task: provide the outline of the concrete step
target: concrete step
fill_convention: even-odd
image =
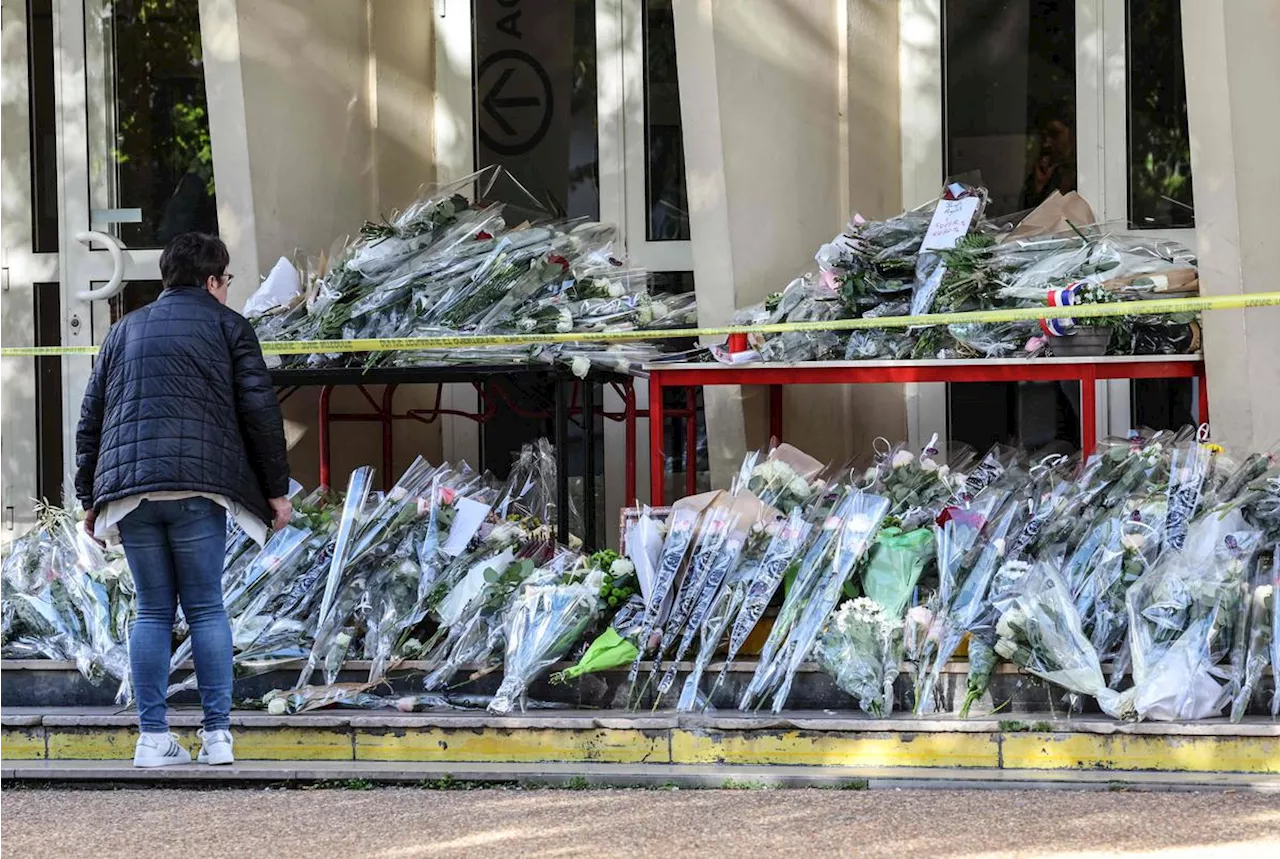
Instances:
[[[29,783],[146,784],[167,786],[240,785],[286,786],[320,784],[358,789],[377,784],[417,786],[428,789],[465,789],[482,786],[554,787],[580,789],[607,787],[666,789],[709,789],[822,788],[848,790],[911,789],[1057,789],[1111,791],[1254,791],[1280,794],[1280,776],[1230,773],[1201,773],[1009,770],[998,768],[882,768],[843,766],[723,766],[695,764],[538,763],[471,763],[318,761],[301,763],[280,761],[242,761],[227,767],[192,765],[159,769],[138,769],[119,761],[6,761],[0,764],[0,779]]]
[[[483,712],[437,712],[406,714],[384,711],[335,710],[285,717],[242,711],[233,714],[237,757],[244,761],[333,761],[354,764],[389,762],[508,765],[542,763],[723,766],[727,775],[742,766],[987,769],[1012,770],[1143,771],[1280,775],[1280,725],[1269,718],[1249,717],[1234,725],[1222,719],[1183,723],[1127,723],[1090,715],[1066,718],[1045,714],[963,720],[943,716],[921,719],[905,714],[875,720],[850,711],[793,711],[777,716],[723,712],[692,714],[570,710],[494,716]],[[0,758],[6,766],[21,761],[128,761],[137,735],[134,713],[113,708],[5,708],[0,717]],[[194,753],[200,716],[197,709],[177,708],[171,714],[170,725]]]

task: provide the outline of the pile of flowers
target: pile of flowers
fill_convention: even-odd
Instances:
[[[618,603],[612,591],[625,595],[634,585],[634,570],[613,552],[587,555],[552,540],[554,458],[538,454],[545,441],[524,449],[507,481],[500,482],[466,467],[414,461],[388,493],[373,492],[371,468],[353,471],[345,494],[318,492],[295,500],[294,520],[259,548],[231,521],[228,528],[223,593],[233,633],[235,673],[238,677],[300,669],[295,687],[270,694],[264,704],[286,713],[322,706],[388,706],[388,700],[368,691],[408,660],[415,660],[425,691],[437,697],[398,707],[422,708],[425,701],[470,707],[441,692],[464,666],[479,674],[505,667],[504,686],[489,704],[502,713],[521,701],[529,682],[549,663],[561,659],[597,623],[608,626]],[[129,700],[128,630],[134,611],[132,580],[121,553],[94,544],[69,512],[45,507],[39,525],[11,545],[3,562],[3,653],[6,658],[71,659],[90,680],[109,677],[121,684],[119,701]],[[192,653],[186,623],[176,623],[171,694],[196,687],[195,674],[182,672]],[[354,685],[337,682],[345,662],[355,658],[370,661],[367,682]]]
[[[1118,236],[1093,220],[1092,212],[1079,196],[1056,194],[1031,213],[996,221],[985,217],[987,190],[953,183],[938,200],[884,221],[870,221],[856,215],[841,233],[816,251],[817,272],[799,277],[761,303],[738,311],[732,323],[742,325],[884,317],[1053,305],[1095,304],[1194,294],[1199,288],[1194,252],[1175,241]],[[764,360],[781,361],[1003,357],[1065,351],[1073,347],[1075,334],[1093,330],[1110,336],[1103,344],[1112,354],[1174,354],[1192,351],[1197,339],[1189,316],[1143,317],[1137,304],[1134,315],[1065,321],[955,324],[943,327],[788,332],[754,337],[754,347]],[[968,202],[969,228],[949,242],[927,242],[935,214],[941,206]]]
[[[494,166],[456,183],[433,190],[386,223],[365,225],[355,242],[340,245],[332,255],[308,262],[302,279],[287,263],[272,274],[245,307],[262,341],[400,338],[487,334],[592,333],[696,326],[695,296],[651,294],[646,273],[625,265],[616,228],[605,224],[549,218],[540,223],[507,223],[504,204],[483,201],[504,173]],[[353,360],[366,366],[385,365],[563,362],[583,376],[593,364],[622,373],[663,356],[658,342],[632,341],[611,345],[572,342],[547,346],[489,346],[464,349],[286,357],[290,366],[327,366]]]
[[[669,510],[639,509],[626,527],[625,553],[585,553],[552,540],[554,475],[542,444],[525,449],[505,483],[459,466],[415,461],[387,494],[373,492],[371,469],[356,469],[344,493],[314,493],[297,501],[294,520],[259,550],[233,525],[227,533],[224,597],[231,619],[238,676],[301,669],[294,684],[262,702],[277,713],[325,707],[484,706],[499,714],[528,706],[530,685],[556,662],[577,661],[551,678],[559,684],[609,669],[626,670],[630,706],[702,710],[721,694],[728,672],[753,636],[762,641],[750,678],[732,696],[740,710],[785,709],[800,668],[816,662],[866,712],[880,717],[906,706],[923,715],[937,710],[945,666],[967,645],[969,671],[959,710],[996,710],[990,685],[1002,660],[1060,690],[1072,707],[1091,699],[1116,718],[1201,719],[1226,713],[1238,721],[1264,694],[1268,665],[1280,664],[1280,463],[1267,453],[1236,457],[1185,430],[1107,440],[1085,460],[1056,456],[1034,462],[1006,448],[942,459],[932,444],[918,453],[879,441],[871,468],[828,468],[788,445],[748,454],[730,488],[680,499]],[[131,579],[121,557],[90,542],[67,512],[44,509],[39,527],[14,542],[3,563],[3,652],[6,657],[72,659],[88,677],[120,683],[120,701],[128,700],[127,632],[134,608]],[[422,677],[420,694],[390,699],[377,686],[394,671]],[[493,672],[503,676],[495,696],[458,695],[451,686]],[[367,680],[340,684],[339,673],[352,658],[370,661]],[[172,667],[178,672],[191,653],[185,625],[178,623]],[[195,687],[195,676],[179,676],[171,691]]]

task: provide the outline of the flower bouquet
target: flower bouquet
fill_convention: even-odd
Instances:
[[[894,700],[893,686],[898,674],[903,651],[903,624],[874,601],[865,597],[848,601],[832,616],[819,638],[815,651],[819,665],[834,678],[838,687],[858,700],[860,709],[879,718],[892,712]]]

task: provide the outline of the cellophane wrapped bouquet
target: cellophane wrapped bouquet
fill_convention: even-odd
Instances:
[[[512,178],[496,166],[431,191],[385,223],[366,223],[356,241],[306,265],[306,288],[283,294],[265,287],[250,303],[256,312],[252,319],[261,340],[340,340],[494,334],[592,333],[693,327],[697,322],[694,296],[651,294],[646,272],[626,266],[615,227],[603,224],[545,217],[534,223],[522,219],[509,224],[503,203],[486,203],[499,181]],[[570,343],[377,352],[356,356],[318,354],[287,359],[291,366],[326,366],[351,360],[364,365],[399,365],[561,362],[582,377],[595,365],[614,372],[630,372],[643,363],[665,355],[658,343],[635,340],[610,344]]]

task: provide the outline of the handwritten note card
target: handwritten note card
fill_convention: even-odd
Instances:
[[[959,200],[940,200],[921,247],[921,251],[952,249],[960,238],[968,233],[980,201],[978,197],[969,197]]]

